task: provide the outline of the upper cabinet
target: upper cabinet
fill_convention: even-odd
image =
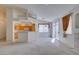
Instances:
[[[27,18],[27,10],[24,10],[20,8],[13,8],[12,10],[13,18]]]
[[[27,9],[22,8],[18,7],[8,7],[7,10],[7,14],[9,14],[8,18],[10,16],[11,16],[10,19],[12,16],[12,19],[18,19],[16,20],[21,19],[29,19],[27,18],[37,19],[37,15],[35,14],[31,11],[30,11]]]

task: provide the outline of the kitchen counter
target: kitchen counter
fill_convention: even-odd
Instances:
[[[18,35],[19,42],[31,42],[35,40],[38,40],[40,38],[48,38],[49,36],[49,34],[45,32],[42,33],[38,32],[32,32],[24,31],[20,31],[19,30]]]

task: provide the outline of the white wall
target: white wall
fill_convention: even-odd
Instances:
[[[78,21],[79,19],[78,19],[79,18],[77,14],[79,14],[79,8],[77,8],[74,10],[74,13],[73,13],[73,34],[74,34],[74,47],[79,49],[79,28],[76,28],[79,27],[79,22]],[[76,26],[78,26],[76,27]],[[76,16],[77,15],[77,16]],[[76,20],[77,20],[77,21]]]
[[[12,15],[13,17],[12,13],[12,9],[11,8],[7,8],[7,19],[8,17],[7,22],[7,32],[6,30],[7,36],[7,42],[12,42],[12,37],[13,39],[12,34],[13,29],[12,24],[13,19]]]

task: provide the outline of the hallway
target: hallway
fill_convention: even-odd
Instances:
[[[56,41],[53,43],[51,42],[51,38],[43,38],[41,39],[42,38],[39,39],[35,41],[35,40],[30,42],[26,44],[27,43],[18,43],[14,44],[2,45],[0,47],[0,54],[3,55],[75,55],[73,54],[78,55],[79,54],[79,50],[74,49],[69,47],[62,43],[58,41]],[[42,41],[41,42],[41,40],[42,40]]]

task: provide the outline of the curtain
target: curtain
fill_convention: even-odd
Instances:
[[[63,34],[65,38],[67,36],[66,32],[69,24],[70,16],[72,14],[69,14],[67,15],[63,17],[62,17],[63,29],[64,34]]]

